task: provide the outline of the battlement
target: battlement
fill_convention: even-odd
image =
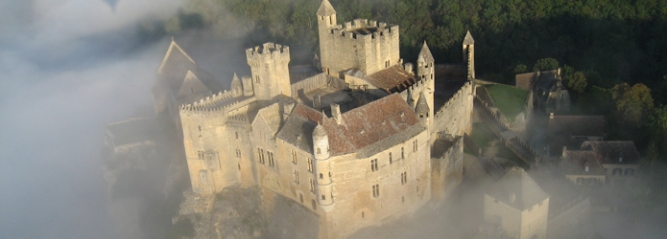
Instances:
[[[470,94],[472,86],[472,82],[471,81],[467,81],[449,100],[445,103],[445,105],[440,108],[436,113],[436,117],[441,114],[445,114],[452,105],[457,106],[457,102],[459,101],[459,98],[464,97],[468,94]]]
[[[330,30],[330,34],[350,39],[375,39],[385,37],[391,37],[398,36],[399,30],[398,25],[389,25],[383,22],[378,22],[374,20],[362,19],[356,19],[353,21],[344,23],[344,25],[338,25]]]
[[[252,65],[253,63],[258,64],[263,61],[268,60],[290,60],[290,54],[289,47],[269,42],[270,43],[265,43],[261,46],[257,46],[253,48],[246,49],[246,54],[248,63]]]
[[[212,113],[223,112],[228,110],[238,108],[234,107],[245,102],[249,100],[254,100],[254,97],[245,97],[233,98],[233,92],[225,90],[224,92],[220,92],[211,96],[205,98],[191,104],[185,104],[180,107],[181,112],[198,113]]]

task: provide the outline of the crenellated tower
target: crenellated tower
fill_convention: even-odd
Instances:
[[[470,33],[470,31],[467,31],[462,44],[463,45],[462,50],[463,48],[463,58],[464,64],[468,65],[467,66],[467,76],[469,80],[473,80],[475,79],[474,58],[474,40]]]
[[[279,95],[291,96],[291,90],[288,65],[290,61],[290,56],[289,47],[271,43],[266,43],[259,47],[246,49],[247,61],[251,69],[254,94],[258,100],[270,100]]]
[[[399,46],[399,26],[365,19],[356,19],[351,22],[347,22],[342,25],[337,25],[336,20],[336,12],[328,0],[324,0],[321,5],[317,13],[321,63],[322,71],[332,76],[339,77],[341,72],[351,69],[357,69],[369,75],[400,63]]]
[[[323,206],[329,206],[333,204],[332,185],[332,171],[330,159],[330,152],[328,134],[325,128],[322,124],[318,124],[313,131],[313,151],[315,155],[316,163],[315,167],[316,171],[318,188],[317,192],[319,200],[319,204]],[[327,120],[327,119],[323,112],[322,115],[324,124]]]

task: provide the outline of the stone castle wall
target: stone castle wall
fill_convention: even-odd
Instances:
[[[439,132],[455,136],[462,136],[468,129],[471,125],[471,120],[473,105],[472,84],[468,82],[460,89],[458,90],[450,100],[446,102],[444,106],[435,113],[434,125],[431,129],[435,130],[431,132],[432,136]]]

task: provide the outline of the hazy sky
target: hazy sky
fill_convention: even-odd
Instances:
[[[107,0],[0,0],[0,160],[0,238],[116,238],[106,207],[106,184],[103,177],[100,152],[103,145],[105,125],[128,117],[138,108],[151,104],[150,89],[154,82],[157,68],[168,44],[166,40],[134,50],[128,50],[138,21],[151,18],[162,18],[175,14],[182,0],[118,0],[112,9]]]

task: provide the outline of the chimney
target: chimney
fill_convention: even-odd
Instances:
[[[404,66],[405,71],[410,72],[408,73],[414,74],[413,71],[413,67],[412,63],[406,63]]]
[[[331,111],[332,117],[336,120],[337,124],[344,124],[343,120],[342,119],[342,115],[340,110],[340,106],[337,104],[331,104]]]
[[[313,108],[317,110],[319,110],[321,106],[321,96],[319,95],[315,95],[313,98]]]

